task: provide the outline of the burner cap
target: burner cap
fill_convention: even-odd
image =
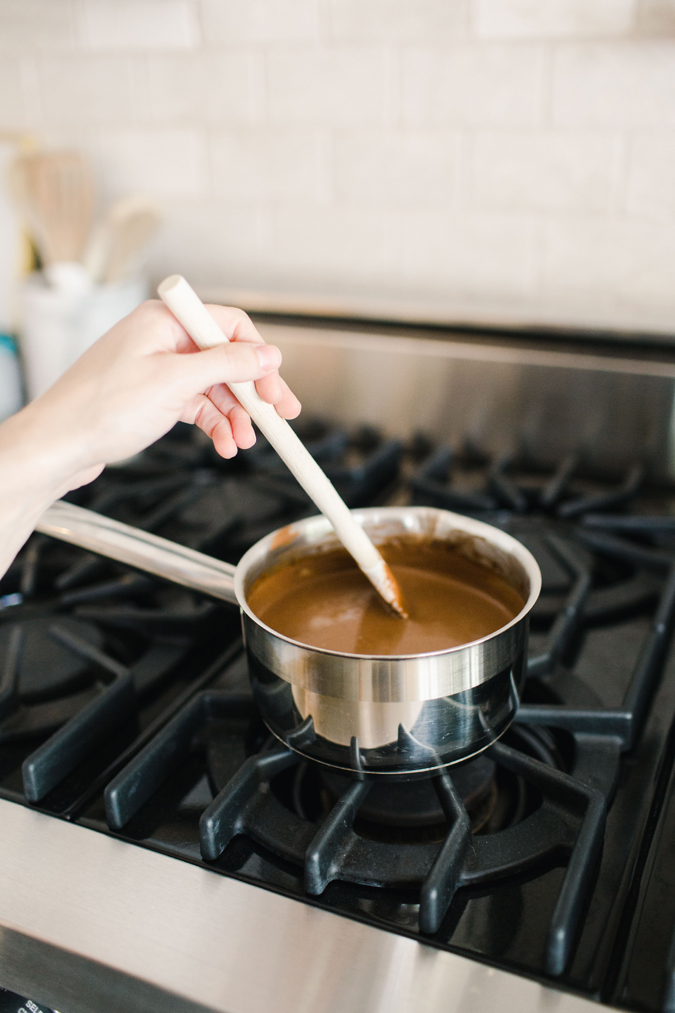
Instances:
[[[370,822],[394,826],[424,826],[437,825],[445,822],[445,816],[431,779],[391,782],[387,779],[376,779],[358,810],[360,818]],[[469,813],[475,810],[491,791],[495,775],[495,763],[482,754],[462,764],[452,766],[448,771],[463,802]],[[347,777],[326,768],[321,770],[321,778],[332,795],[341,795],[352,781]]]
[[[82,687],[84,675],[90,666],[90,662],[74,653],[49,634],[50,628],[56,624],[76,636],[99,648],[103,646],[102,632],[93,624],[66,616],[50,615],[26,619],[19,623],[25,635],[19,672],[18,695],[21,701],[28,703],[49,699],[70,693]],[[0,625],[0,671],[4,664],[13,624]]]

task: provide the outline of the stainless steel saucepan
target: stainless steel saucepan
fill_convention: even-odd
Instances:
[[[497,571],[522,597],[526,604],[513,620],[487,637],[449,650],[402,656],[368,656],[318,649],[280,635],[260,621],[247,604],[247,594],[257,578],[271,568],[310,552],[339,545],[328,521],[322,516],[310,517],[267,535],[248,550],[236,567],[60,500],[44,513],[36,530],[239,606],[254,695],[266,724],[276,737],[308,759],[362,776],[419,777],[482,751],[503,734],[515,716],[526,665],[529,615],[541,589],[541,575],[534,557],[521,543],[495,527],[451,512],[425,507],[388,507],[359,510],[353,514],[376,544],[398,535],[426,535],[449,542],[460,553]]]

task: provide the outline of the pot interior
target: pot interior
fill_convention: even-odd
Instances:
[[[255,621],[291,642],[358,657],[407,656],[445,650],[488,637],[516,622],[530,608],[539,593],[540,575],[536,562],[521,544],[500,530],[473,519],[431,508],[395,507],[355,511],[355,516],[393,565],[405,547],[417,547],[428,564],[429,580],[427,612],[435,615],[437,600],[431,570],[443,571],[443,563],[434,563],[444,553],[459,566],[467,593],[465,602],[458,598],[451,615],[457,613],[456,642],[443,644],[430,637],[426,647],[421,630],[408,629],[400,650],[378,647],[381,642],[369,627],[364,637],[361,619],[353,621],[354,628],[359,627],[359,638],[339,640],[343,632],[338,623],[331,627],[331,595],[338,577],[327,571],[340,559],[340,545],[327,520],[321,516],[309,518],[268,535],[244,556],[237,570],[237,594],[243,608]],[[310,638],[309,627],[298,626],[295,604],[302,591],[298,574],[319,574],[326,597],[324,617],[320,597],[304,601],[305,608],[318,614],[316,627],[325,626],[320,640]],[[292,621],[288,629],[271,618],[275,613],[261,607],[260,586],[278,590],[284,582]],[[401,621],[387,616],[377,601],[371,618],[395,633]],[[489,612],[490,593],[501,606]],[[460,622],[460,605],[470,621]],[[357,572],[353,570],[353,580],[360,581]]]

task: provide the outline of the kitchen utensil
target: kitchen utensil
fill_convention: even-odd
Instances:
[[[46,283],[45,272],[33,274],[26,279],[19,290],[19,298],[22,322],[20,343],[26,378],[28,396],[31,400],[47,390],[69,366],[96,340],[148,297],[148,287],[146,279],[134,277],[114,285],[90,285],[86,289]],[[81,265],[61,263],[52,266],[60,269],[81,267]]]
[[[386,602],[404,616],[399,590],[389,568],[363,528],[354,521],[350,511],[323,471],[285,420],[280,417],[274,406],[263,401],[259,396],[253,381],[242,383],[230,383],[229,387],[310,497],[331,523],[339,539]],[[158,294],[200,348],[204,349],[225,343],[229,340],[184,278],[173,274],[158,286]]]
[[[66,262],[80,261],[91,227],[94,196],[93,173],[88,159],[76,151],[61,151],[19,155],[10,166],[8,174],[10,188],[22,211],[45,265]]]
[[[94,233],[84,255],[84,265],[94,282],[115,283],[127,277],[138,264],[142,252],[158,229],[162,219],[162,211],[156,203],[143,196],[132,196],[121,199],[113,204]]]
[[[267,726],[282,741],[308,759],[365,776],[411,777],[425,774],[484,750],[504,732],[514,718],[525,673],[529,614],[541,590],[541,574],[534,558],[520,542],[493,526],[451,512],[425,507],[384,507],[355,511],[353,518],[378,542],[402,534],[417,534],[445,540],[467,556],[495,570],[520,593],[526,604],[513,620],[487,637],[449,650],[416,655],[377,657],[317,649],[278,634],[259,620],[246,603],[249,590],[260,575],[303,554],[339,544],[325,516],[312,516],[269,534],[249,549],[236,567],[60,500],[47,510],[36,527],[38,531],[240,606],[251,680],[256,701]]]

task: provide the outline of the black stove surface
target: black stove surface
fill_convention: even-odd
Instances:
[[[0,584],[0,796],[368,922],[631,1009],[675,1009],[675,875],[671,858],[675,841],[675,661],[668,652],[675,615],[675,497],[650,485],[639,461],[617,480],[585,476],[582,459],[568,458],[546,473],[532,471],[514,455],[490,462],[476,448],[432,446],[422,437],[405,446],[366,428],[349,434],[315,423],[300,433],[351,506],[412,502],[467,512],[508,530],[532,549],[543,572],[543,593],[533,612],[528,681],[515,724],[491,750],[430,780],[382,786],[319,770],[271,740],[252,703],[236,610],[35,534]],[[198,431],[180,425],[158,444],[69,497],[75,502],[232,562],[267,531],[315,511],[264,441],[232,462],[221,461]]]

